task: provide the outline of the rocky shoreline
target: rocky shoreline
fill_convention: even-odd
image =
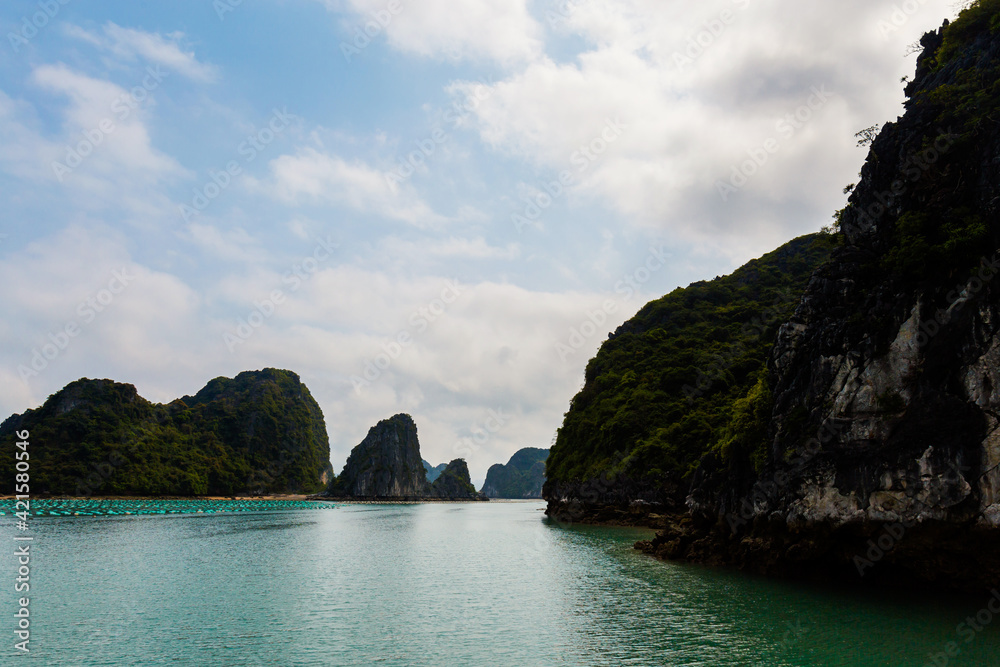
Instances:
[[[767,576],[854,585],[868,585],[909,588],[918,580],[925,589],[946,592],[981,592],[1000,582],[1000,573],[994,555],[1000,547],[1000,537],[993,530],[936,522],[908,526],[872,522],[838,525],[812,525],[801,531],[791,530],[783,518],[777,517],[769,521],[758,521],[753,533],[737,535],[705,518],[685,514],[668,517],[666,526],[652,540],[636,542],[635,549],[659,559],[725,567]]]
[[[975,593],[990,588],[1000,577],[993,555],[1000,550],[1000,535],[988,529],[970,529],[941,521],[895,526],[874,522],[839,525],[813,525],[798,531],[790,529],[782,517],[755,520],[752,532],[741,534],[730,531],[726,519],[670,510],[662,506],[635,505],[586,505],[577,501],[561,502],[550,501],[544,513],[552,520],[569,527],[576,524],[600,526],[647,528],[658,531],[653,539],[635,542],[634,549],[661,560],[728,568],[759,575],[807,581],[908,588],[917,580],[928,590]]]
[[[546,516],[551,520],[563,525],[569,526],[575,524],[596,525],[614,527],[634,527],[658,530],[666,529],[677,515],[663,505],[634,504],[627,506],[588,504],[574,500],[563,502],[550,500],[545,511]]]

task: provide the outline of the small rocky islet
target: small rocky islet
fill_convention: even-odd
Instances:
[[[439,470],[429,466],[421,457],[417,427],[412,417],[406,414],[398,414],[380,422],[371,428],[363,441],[352,450],[340,475],[335,478],[325,492],[317,497],[351,500],[380,500],[409,501],[430,500],[475,501],[487,500],[486,496],[477,492],[471,481],[468,467],[465,459],[455,459]],[[436,473],[432,481],[428,481],[432,472]]]

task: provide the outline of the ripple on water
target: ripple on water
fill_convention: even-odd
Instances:
[[[198,499],[34,499],[29,501],[28,516],[89,516],[191,514],[203,514],[328,509],[335,506],[331,503],[312,501],[284,500],[232,500]],[[22,509],[14,499],[0,499],[0,515],[12,515]]]

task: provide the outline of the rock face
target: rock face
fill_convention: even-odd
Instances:
[[[683,511],[693,472],[706,451],[727,447],[733,432],[746,430],[734,417],[736,404],[759,384],[780,325],[791,316],[813,272],[828,259],[837,242],[834,234],[818,233],[795,239],[761,258],[749,262],[731,274],[681,288],[644,306],[637,315],[616,330],[587,365],[584,388],[573,398],[546,463],[543,497],[548,501],[547,515],[562,521],[594,521],[625,524],[648,523],[647,515]]]
[[[468,467],[464,459],[456,459],[448,464],[433,468],[421,458],[416,424],[410,415],[399,414],[372,427],[363,441],[353,449],[340,476],[333,482],[325,495],[339,498],[397,500],[423,500],[434,499],[465,500],[485,500],[475,489],[471,483]],[[429,471],[440,470],[433,483],[428,482]]]
[[[431,497],[442,499],[457,500],[486,500],[487,498],[477,492],[472,484],[468,467],[465,459],[455,459],[449,463],[431,486],[430,493]]]
[[[489,468],[481,493],[491,498],[518,499],[540,499],[545,478],[545,463],[550,450],[535,448],[524,448],[515,453],[506,465],[495,464]]]
[[[844,246],[814,275],[793,318],[782,327],[768,365],[773,402],[761,456],[754,462],[746,452],[705,458],[687,501],[692,512],[642,548],[661,556],[736,565],[757,571],[922,582],[953,588],[985,588],[1000,582],[1000,279],[1000,157],[1000,44],[1000,36],[989,28],[1000,20],[1000,4],[980,1],[939,32],[925,34],[915,80],[908,85],[905,116],[885,126],[873,143],[859,183],[840,219]]]
[[[272,369],[240,373],[236,378],[216,378],[194,396],[186,396],[167,405],[154,404],[139,396],[134,386],[106,380],[80,379],[50,397],[40,408],[8,418],[0,428],[0,444],[12,446],[17,431],[28,430],[31,434],[32,490],[36,493],[79,496],[102,495],[218,495],[280,493],[312,493],[324,487],[333,476],[323,412],[294,372]],[[13,476],[13,458],[0,460],[0,470]]]
[[[378,423],[370,429],[365,439],[353,449],[340,476],[335,480],[329,491],[330,495],[337,497],[370,498],[423,498],[430,494],[426,473],[420,454],[417,428],[412,418],[406,414],[399,414]]]

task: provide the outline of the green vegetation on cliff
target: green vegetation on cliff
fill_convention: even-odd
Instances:
[[[969,3],[960,13],[958,18],[945,29],[943,42],[941,48],[937,51],[935,66],[940,67],[951,62],[959,53],[968,48],[975,39],[986,33],[995,34],[1000,31],[1000,0],[976,0]]]
[[[680,288],[647,305],[613,334],[587,366],[584,387],[572,401],[547,462],[546,474],[550,482],[580,482],[606,475],[620,475],[657,484],[667,479],[682,480],[692,473],[702,455],[713,449],[747,448],[752,452],[761,446],[754,436],[762,431],[757,423],[768,410],[769,393],[761,375],[779,326],[790,317],[813,271],[828,258],[836,242],[833,235],[821,233],[798,238],[726,276]]]
[[[981,0],[970,4],[957,19],[938,32],[929,32],[920,40],[925,49],[919,59],[916,78],[907,87],[907,124],[889,123],[884,127],[861,174],[876,176],[892,166],[895,150],[906,156],[896,173],[898,186],[883,193],[878,203],[857,210],[856,196],[851,203],[864,223],[879,224],[886,193],[893,202],[893,211],[883,217],[894,218],[892,234],[879,268],[908,283],[932,280],[938,275],[965,270],[978,263],[984,248],[994,247],[998,239],[988,214],[976,205],[978,192],[985,182],[981,179],[979,159],[983,147],[994,141],[996,119],[1000,113],[1000,54],[994,37],[1000,32],[1000,0]]]
[[[162,406],[140,398],[134,386],[106,380],[80,379],[53,395],[39,408],[7,419],[0,428],[0,443],[6,447],[14,440],[16,430],[31,431],[31,492],[61,495],[228,495],[243,493],[315,492],[321,490],[329,471],[329,447],[322,411],[295,373],[268,368],[258,372],[243,372],[234,379],[216,378],[198,393]],[[0,463],[0,474],[13,481],[13,457]]]

